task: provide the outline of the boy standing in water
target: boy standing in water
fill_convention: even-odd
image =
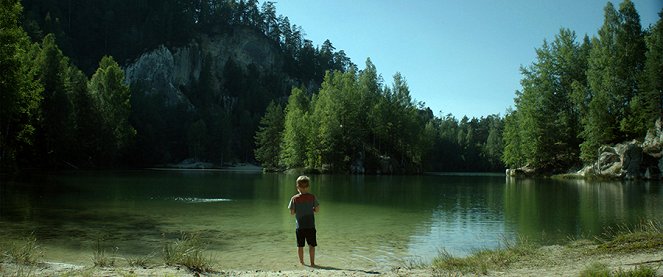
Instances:
[[[298,255],[300,263],[304,266],[303,255],[303,250],[305,242],[309,244],[310,266],[315,268],[315,247],[317,246],[314,213],[319,211],[319,204],[315,196],[309,192],[310,180],[307,176],[299,176],[296,181],[296,188],[299,193],[293,196],[290,201],[288,206],[290,213],[296,217],[296,234],[298,250]]]

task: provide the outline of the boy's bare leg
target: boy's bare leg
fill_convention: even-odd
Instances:
[[[300,263],[300,264],[304,265],[303,258],[303,247],[298,247],[298,255]]]
[[[311,268],[312,267],[315,267],[315,247],[313,246],[309,246],[310,263]]]

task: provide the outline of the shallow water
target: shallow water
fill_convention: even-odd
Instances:
[[[316,216],[318,234],[317,263],[332,268],[355,269],[386,269],[414,261],[428,262],[442,250],[455,255],[464,255],[476,249],[498,247],[501,240],[523,236],[544,243],[554,243],[572,237],[598,235],[607,227],[659,218],[663,211],[663,191],[659,182],[597,182],[542,180],[513,180],[500,175],[429,174],[422,176],[364,176],[312,175],[312,191],[319,199],[321,210]],[[283,270],[294,268],[297,262],[294,234],[294,219],[287,210],[287,202],[295,192],[294,175],[207,171],[147,171],[39,173],[1,179],[0,192],[0,237],[5,244],[33,233],[43,247],[48,260],[90,265],[92,254],[97,244],[119,257],[154,255],[157,262],[164,242],[172,242],[184,232],[197,234],[219,266],[225,269],[250,269]]]

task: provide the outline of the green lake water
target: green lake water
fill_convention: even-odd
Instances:
[[[384,270],[413,261],[429,262],[442,250],[461,256],[478,249],[499,247],[500,241],[524,236],[544,244],[556,243],[572,237],[589,237],[601,234],[606,227],[637,223],[647,219],[660,220],[663,213],[663,190],[660,182],[600,182],[510,179],[502,175],[427,174],[420,176],[368,176],[312,175],[312,192],[318,197],[321,209],[316,218],[318,234],[317,263],[331,268]],[[170,171],[143,170],[139,171],[34,173],[14,177],[3,177],[0,186],[0,247],[33,233],[44,250],[46,260],[87,265],[92,265],[91,257],[97,243],[119,258],[155,254],[154,261],[160,262],[160,249],[165,241],[174,241],[182,232],[197,234],[205,244],[208,253],[222,269],[246,269],[285,270],[294,268],[297,263],[293,218],[287,209],[288,200],[295,192],[295,175],[213,171]]]

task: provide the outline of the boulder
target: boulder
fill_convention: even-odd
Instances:
[[[641,167],[643,159],[643,154],[642,149],[637,141],[633,141],[622,146],[625,148],[621,151],[620,157],[621,169],[621,174],[627,179],[633,179],[641,177]]]
[[[576,173],[582,176],[597,175],[607,177],[633,179],[637,178],[652,179],[660,179],[663,171],[663,137],[663,127],[660,118],[653,128],[649,130],[642,144],[636,140],[611,146],[603,146],[599,148],[599,157],[595,163],[587,166]]]

